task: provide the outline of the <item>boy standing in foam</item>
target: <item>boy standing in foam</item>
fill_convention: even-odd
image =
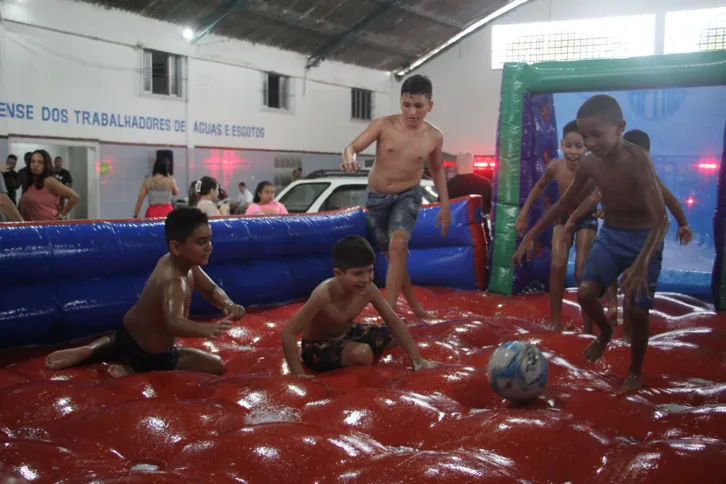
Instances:
[[[207,265],[212,248],[212,234],[207,215],[197,208],[183,207],[169,213],[165,222],[165,232],[169,253],[162,257],[146,283],[138,301],[125,315],[119,328],[112,336],[105,336],[88,345],[54,352],[46,358],[46,367],[50,369],[61,369],[82,363],[93,358],[116,358],[123,362],[125,373],[176,370],[221,374],[223,370],[223,362],[219,357],[194,348],[183,347],[179,348],[174,344],[177,337],[214,338],[231,327],[230,319],[238,320],[246,313],[243,307],[231,301],[224,291],[211,280],[201,267]],[[189,319],[189,310],[194,289],[199,290],[206,300],[223,311],[229,318],[216,323],[198,323]]]
[[[375,119],[343,152],[342,171],[356,172],[360,167],[356,160],[356,155],[367,149],[372,143],[377,142],[375,163],[368,177],[368,191],[367,206],[380,251],[386,252],[389,263],[386,279],[386,299],[391,307],[395,310],[399,294],[403,292],[414,314],[421,318],[432,318],[415,297],[407,267],[408,243],[415,226],[419,209],[422,203],[422,190],[420,182],[427,159],[440,199],[441,205],[436,224],[441,226],[442,236],[446,235],[450,221],[450,210],[446,179],[442,163],[443,134],[424,119],[433,107],[431,82],[427,77],[416,75],[407,79],[402,85],[400,102],[402,113]]]
[[[578,300],[582,309],[600,329],[600,334],[585,350],[584,355],[591,363],[601,358],[612,336],[613,329],[599,300],[610,285],[623,273],[621,281],[626,298],[631,298],[630,320],[632,325],[631,364],[623,387],[626,391],[642,387],[642,365],[649,340],[649,310],[653,308],[653,298],[661,268],[663,246],[669,223],[658,180],[652,160],[643,149],[624,141],[622,136],[626,125],[620,106],[614,98],[606,95],[596,95],[587,100],[577,112],[578,127],[591,154],[583,159],[570,186],[561,198],[527,234],[513,257],[513,263],[520,264],[525,255],[530,259],[535,237],[547,226],[563,214],[587,185],[599,187],[606,208],[604,225],[597,236],[586,264],[578,291]]]
[[[565,158],[553,160],[548,164],[545,172],[533,188],[523,206],[515,223],[515,228],[519,236],[523,235],[527,228],[527,217],[531,207],[552,180],[556,180],[561,198],[571,184],[581,160],[587,152],[583,137],[578,131],[577,122],[573,120],[563,128],[563,138],[560,146]],[[561,312],[569,255],[575,233],[565,234],[566,215],[562,215],[554,227],[552,238],[552,257],[549,282],[550,308],[553,330],[562,331]],[[578,284],[597,231],[598,222],[594,215],[595,209],[578,217],[575,230],[577,234],[576,243],[576,265],[575,278]],[[592,321],[584,316],[584,332],[592,335]],[[578,198],[582,197],[582,192]]]
[[[435,364],[422,359],[406,326],[394,312],[373,282],[375,252],[369,243],[361,236],[348,236],[337,242],[333,250],[334,277],[322,282],[312,293],[305,305],[293,316],[282,331],[281,342],[290,373],[300,378],[315,378],[305,373],[301,359],[308,368],[314,371],[323,372],[347,366],[362,365],[371,365],[383,350],[395,344],[400,344],[412,360],[414,370],[431,367]],[[372,304],[384,321],[383,325],[353,323],[368,304]],[[297,338],[302,332],[302,353],[298,353]]]
[[[684,211],[678,200],[664,184],[658,176],[659,185],[666,206],[678,223],[678,229],[676,233],[676,239],[683,245],[687,245],[692,240],[693,234],[690,228]],[[570,234],[574,230],[576,222],[579,218],[595,209],[602,198],[601,190],[597,190],[573,212],[565,227],[565,232]],[[643,148],[649,155],[651,146],[650,137],[642,130],[631,130],[623,135],[624,141]],[[608,318],[615,323],[617,322],[617,281],[608,288]],[[630,343],[630,325],[629,316],[630,308],[629,299],[625,298],[623,302],[623,339]]]

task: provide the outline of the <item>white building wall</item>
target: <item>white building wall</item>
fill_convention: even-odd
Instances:
[[[421,74],[431,77],[434,88],[434,108],[428,119],[444,132],[444,151],[451,152],[470,151],[476,154],[485,155],[495,154],[502,71],[492,69],[492,27],[497,24],[509,24],[567,20],[647,14],[656,14],[656,37],[663,33],[666,12],[672,11],[720,7],[724,7],[723,0],[612,0],[604,2],[597,0],[533,0],[505,15],[406,76]],[[392,89],[391,110],[395,112],[399,109],[397,93],[401,89],[399,84]],[[662,42],[656,41],[656,53],[662,53]]]
[[[3,20],[0,35],[0,102],[7,103],[4,110],[0,105],[0,135],[80,138],[122,143],[309,151],[338,153],[360,132],[362,125],[350,119],[350,87],[374,90],[377,106],[390,106],[389,92],[392,84],[389,73],[327,61],[306,73],[304,55],[209,35],[193,46],[180,37],[183,27],[115,10],[109,10],[70,0],[6,0],[1,7]],[[142,95],[142,47],[187,56],[187,100]],[[263,71],[273,71],[293,78],[294,97],[292,113],[265,110],[262,106]],[[152,122],[153,129],[94,125],[93,112],[101,122],[112,114],[169,120],[161,123]],[[209,123],[222,129],[220,134],[201,134],[194,131],[195,122]],[[32,116],[19,116],[27,105],[32,111]],[[233,126],[260,128],[240,130]],[[91,113],[84,121],[84,111]]]

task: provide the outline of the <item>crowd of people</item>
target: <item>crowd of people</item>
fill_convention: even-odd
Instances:
[[[0,221],[27,221],[32,222],[64,220],[80,200],[80,196],[72,188],[73,180],[69,171],[63,168],[63,157],[57,156],[54,161],[48,151],[41,149],[24,154],[24,166],[16,171],[17,163],[17,156],[13,154],[8,155],[5,165],[0,165],[0,217]]]

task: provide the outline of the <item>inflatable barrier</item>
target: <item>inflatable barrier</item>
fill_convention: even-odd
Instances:
[[[0,227],[0,326],[2,348],[65,342],[113,330],[136,300],[159,258],[167,252],[163,220],[122,220],[39,224],[7,224]],[[360,207],[322,214],[267,217],[232,217],[211,219],[214,242],[207,273],[237,302],[247,306],[277,305],[306,298],[319,282],[332,275],[332,247],[337,240],[348,235],[360,235],[372,240],[367,225],[367,212]],[[451,226],[447,237],[442,237],[435,223],[439,205],[423,206],[410,245],[409,267],[414,285],[431,285],[459,289],[484,289],[486,256],[481,219],[481,197],[452,200]],[[219,312],[195,292],[190,309],[193,317],[216,316]],[[376,265],[376,281],[383,287],[387,261],[379,255]]]
[[[536,169],[531,158],[527,158],[528,145],[539,133],[541,141],[535,140],[534,146],[546,147],[549,143],[548,134],[552,128],[542,117],[548,112],[544,108],[539,115],[532,107],[537,95],[566,92],[587,92],[723,85],[726,78],[726,50],[687,54],[665,55],[632,58],[565,62],[547,62],[535,64],[506,63],[502,75],[499,130],[497,143],[498,169],[496,173],[494,198],[495,228],[490,266],[490,291],[503,294],[517,294],[542,287],[545,275],[549,273],[548,254],[541,238],[538,247],[539,252],[523,270],[512,267],[512,257],[521,241],[513,228],[521,205],[532,188],[530,180]],[[721,285],[721,273],[714,271],[713,292]],[[692,282],[698,287],[701,275],[693,275],[698,280]],[[674,274],[674,279],[681,279],[681,274]],[[724,251],[721,244],[717,250]]]

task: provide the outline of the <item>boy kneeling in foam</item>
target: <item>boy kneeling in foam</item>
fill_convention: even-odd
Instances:
[[[348,236],[337,242],[333,250],[334,277],[324,281],[314,290],[306,303],[290,320],[282,332],[282,345],[291,374],[301,378],[315,378],[305,373],[303,364],[315,372],[325,372],[346,366],[363,365],[372,365],[375,359],[386,349],[396,344],[400,344],[412,360],[414,371],[434,366],[434,363],[422,359],[408,329],[386,301],[373,281],[375,253],[370,244],[361,236]],[[382,325],[357,323],[353,321],[370,302],[385,321]],[[302,332],[302,350],[300,355],[297,348],[297,336]]]

